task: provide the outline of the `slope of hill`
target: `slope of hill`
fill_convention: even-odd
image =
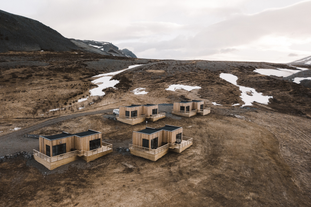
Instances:
[[[63,51],[78,50],[79,48],[69,40],[56,31],[45,25],[35,20],[12,14],[8,13],[4,11],[0,10],[0,52],[15,51],[36,51],[40,50],[59,51]]]
[[[88,40],[80,40],[68,39],[64,37],[59,33],[51,28],[35,20],[20,16],[16,15],[0,10],[0,52],[17,51],[38,51],[42,50],[47,51],[65,51],[80,50],[104,55],[133,58],[136,58],[136,55],[127,49],[120,50],[119,48],[111,43],[107,42],[103,42]]]
[[[296,65],[310,65],[311,67],[311,56],[309,56],[302,59],[298,60],[297,60],[291,63],[291,64]]]
[[[135,54],[129,50],[127,49],[120,50],[118,47],[113,44],[109,42],[100,41],[86,40],[82,40],[72,39],[71,41],[78,46],[83,48],[83,49],[88,51],[91,52],[105,55],[109,55],[121,57],[137,58]]]

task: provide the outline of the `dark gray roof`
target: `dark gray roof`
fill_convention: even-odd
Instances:
[[[74,134],[75,135],[79,136],[80,137],[88,136],[91,135],[101,133],[96,131],[90,130],[87,131]]]
[[[191,103],[193,101],[189,101],[183,100],[184,101],[180,101],[180,103]]]
[[[161,130],[161,127],[160,129],[150,128],[146,127],[148,128],[139,131],[137,132],[148,134],[152,134],[156,132]]]
[[[165,127],[160,128],[161,130],[172,131],[176,130],[177,129],[181,128],[182,127],[167,125],[163,126]]]
[[[202,102],[202,100],[192,100],[192,102]]]
[[[50,140],[54,140],[63,138],[73,136],[73,134],[67,133],[62,132],[64,133],[48,136],[42,136],[42,137]]]
[[[145,104],[147,105],[143,105],[146,106],[156,106],[156,104]]]
[[[129,106],[125,106],[128,107],[133,107],[142,106],[140,105],[135,105],[133,104]]]

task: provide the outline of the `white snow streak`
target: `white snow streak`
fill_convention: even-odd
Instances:
[[[241,92],[241,98],[244,103],[244,105],[242,106],[251,105],[255,101],[259,103],[266,104],[268,104],[270,98],[274,98],[271,96],[265,96],[261,94],[263,93],[258,93],[255,89],[248,87],[243,86],[239,86],[237,83],[238,77],[234,75],[226,73],[221,73],[219,77],[229,82],[234,85],[238,86]]]
[[[174,84],[176,85],[171,85],[165,90],[174,91],[175,91],[179,89],[183,89],[189,91],[196,89],[201,89],[201,87],[199,86],[191,86],[179,84]]]
[[[132,91],[135,95],[144,95],[149,93],[145,91],[147,89],[143,88],[137,88]]]

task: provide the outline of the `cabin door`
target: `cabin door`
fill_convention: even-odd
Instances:
[[[157,149],[158,145],[158,137],[157,137],[151,140],[151,148],[153,149]]]
[[[180,112],[184,112],[185,108],[184,106],[180,106]]]
[[[200,105],[200,110],[203,110],[203,104]]]
[[[176,143],[179,144],[182,142],[182,133],[178,133],[176,136]]]
[[[157,109],[153,109],[152,111],[152,115],[156,115],[157,113]]]

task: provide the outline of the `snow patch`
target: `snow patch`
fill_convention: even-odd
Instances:
[[[212,104],[217,106],[217,105],[221,106],[222,105],[215,102],[212,102]]]
[[[100,74],[92,77],[94,78],[98,78],[94,80],[91,82],[95,84],[99,87],[90,90],[90,96],[104,96],[105,94],[106,93],[101,90],[111,87],[115,88],[114,87],[115,85],[119,83],[119,81],[117,80],[111,80],[113,76],[133,68],[141,65],[132,65],[127,68],[119,71],[102,74]]]
[[[144,95],[149,93],[145,91],[147,89],[143,88],[137,88],[132,91],[135,95]]]
[[[239,106],[241,104],[239,103],[235,103],[237,104],[233,104],[232,106]]]
[[[258,69],[254,70],[254,72],[264,75],[270,76],[271,75],[277,76],[280,77],[286,77],[294,74],[300,72],[299,70],[284,69],[278,68],[276,69]]]
[[[311,77],[295,77],[293,82],[298,83],[296,84],[301,84],[299,83],[303,80],[311,80]]]
[[[84,107],[79,107],[78,110],[80,110],[84,109]]]
[[[238,86],[241,92],[241,98],[244,103],[244,105],[242,106],[251,105],[255,101],[259,103],[266,104],[266,106],[269,102],[269,99],[274,97],[270,96],[265,96],[261,94],[263,93],[259,93],[254,89],[249,87],[241,86],[237,84],[238,77],[234,75],[227,73],[221,73],[219,77],[229,82],[234,85]]]
[[[178,84],[174,84],[176,85],[171,85],[165,90],[173,91],[177,91],[175,90],[181,89],[189,91],[196,89],[201,89],[201,87],[199,86],[193,86]]]
[[[61,109],[57,108],[56,109],[52,109],[48,111],[50,112],[57,111]]]
[[[87,100],[88,99],[88,95],[86,98],[82,98],[78,100],[78,102],[82,102]]]
[[[12,130],[16,131],[22,129],[20,127],[16,127]]]

